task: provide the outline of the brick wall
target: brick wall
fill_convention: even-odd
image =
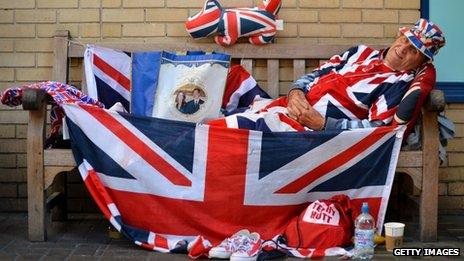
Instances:
[[[203,4],[204,0],[5,0],[0,0],[0,90],[19,84],[50,79],[52,71],[52,37],[55,30],[69,30],[73,38],[84,43],[107,41],[144,42],[157,41],[192,41],[187,37],[183,24],[187,16],[196,13]],[[359,43],[376,44],[387,44],[396,36],[398,26],[408,25],[416,21],[419,17],[420,0],[283,0],[283,8],[280,13],[281,18],[285,20],[285,30],[278,33],[277,43],[334,43],[355,44]],[[26,205],[26,133],[27,113],[21,110],[0,106],[0,211],[26,211]],[[457,138],[449,143],[449,159],[440,170],[440,209],[464,209],[464,203],[464,130],[463,105],[449,105],[447,113],[457,124]],[[95,209],[91,201],[85,198],[86,193],[75,172],[69,179],[69,205],[72,211],[91,211]],[[281,93],[285,93],[285,88],[292,79],[291,63],[284,60],[281,64]],[[71,60],[70,81],[76,85],[80,83],[82,62],[77,60]],[[251,0],[220,0],[225,7],[247,7],[260,2]],[[261,83],[265,78],[265,64],[259,62],[255,75]],[[210,42],[211,38],[202,41]]]

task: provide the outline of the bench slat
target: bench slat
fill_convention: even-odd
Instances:
[[[279,60],[273,59],[269,59],[267,62],[267,93],[273,98],[278,98],[279,96]]]
[[[76,164],[71,150],[69,149],[46,149],[48,150],[44,150],[44,165],[49,166],[76,166]]]
[[[419,167],[420,169],[422,166],[422,151],[401,151],[399,157],[397,167],[400,168],[400,167],[407,168]]]
[[[241,59],[241,64],[252,76],[253,74],[253,60],[251,59]]]
[[[305,74],[305,60],[301,59],[297,59],[293,60],[293,77],[294,81],[296,80]]]
[[[94,45],[127,51],[143,51],[164,50],[184,52],[188,50],[197,50],[222,52],[230,54],[234,58],[240,59],[244,57],[252,59],[326,59],[331,57],[335,54],[339,54],[349,49],[353,45],[332,44],[334,45],[322,44],[273,44],[262,46],[258,48],[246,43],[235,44],[234,46],[224,47],[215,44],[197,43],[178,43],[173,42],[167,43],[155,43],[135,43],[113,42],[98,42]],[[78,43],[70,42],[68,57],[78,58],[83,56],[85,50],[85,46]],[[372,45],[371,47],[375,49],[382,49],[386,47],[385,45]]]

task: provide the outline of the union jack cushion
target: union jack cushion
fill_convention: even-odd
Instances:
[[[224,9],[217,0],[207,0],[204,5],[203,9],[198,13],[188,18],[185,24],[187,32],[195,39],[207,37],[216,33],[215,42],[220,45],[227,46],[232,45],[237,41],[239,37],[246,36],[252,44],[260,45],[272,42],[276,33],[276,20],[277,14],[281,6],[281,0],[263,0],[262,6],[251,8],[242,8]]]

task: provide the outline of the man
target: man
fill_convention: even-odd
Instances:
[[[416,104],[421,104],[435,84],[435,70],[431,62],[438,51],[445,43],[444,35],[438,27],[425,19],[421,19],[410,29],[400,27],[400,35],[388,49],[378,51],[363,45],[353,47],[341,55],[336,55],[319,68],[295,81],[287,97],[279,98],[254,114],[246,113],[229,116],[234,118],[225,120],[227,126],[232,127],[269,131],[340,129],[347,129],[373,127],[390,124],[395,120],[396,123],[403,124],[411,120],[418,111]]]
[[[198,111],[200,107],[200,105],[204,103],[205,102],[201,99],[200,98],[201,91],[199,88],[195,88],[193,91],[193,99],[186,103],[184,108],[184,112],[187,114],[192,114]]]

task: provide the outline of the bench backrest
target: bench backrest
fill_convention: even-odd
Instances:
[[[164,50],[183,52],[190,50],[200,50],[209,52],[213,51],[227,53],[231,55],[232,59],[239,60],[241,65],[253,75],[257,60],[264,60],[266,65],[267,70],[265,80],[265,89],[271,97],[279,97],[279,84],[281,80],[279,77],[279,69],[281,66],[281,60],[291,60],[293,65],[293,80],[297,79],[305,73],[307,66],[314,67],[336,54],[340,54],[348,49],[350,45],[305,44],[271,44],[259,47],[248,44],[237,44],[231,47],[224,48],[215,44],[203,43],[106,43],[102,42],[97,45],[130,52],[135,51]],[[86,47],[72,41],[68,41],[69,35],[68,31],[57,31],[55,38],[55,47],[54,80],[67,82],[67,64],[67,58],[82,58]],[[375,48],[382,48],[385,46],[372,46]],[[82,81],[83,87],[85,90],[85,81]],[[287,93],[285,89],[283,93]]]

